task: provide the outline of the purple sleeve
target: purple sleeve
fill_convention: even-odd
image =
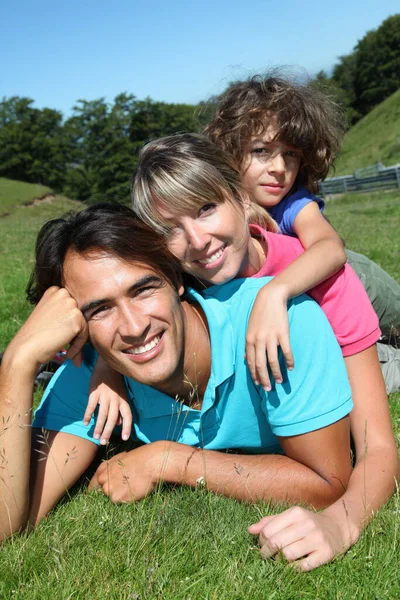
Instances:
[[[275,206],[269,208],[269,212],[278,224],[282,233],[287,235],[296,236],[294,229],[294,221],[301,210],[308,204],[313,201],[317,202],[321,212],[324,210],[325,204],[323,200],[317,197],[302,186],[293,193],[289,194],[284,198]]]

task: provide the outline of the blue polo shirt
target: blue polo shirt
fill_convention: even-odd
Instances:
[[[223,286],[215,286],[199,293],[191,289],[187,292],[189,301],[200,303],[207,317],[210,332],[212,356],[211,373],[204,397],[201,411],[190,408],[177,400],[147,386],[125,378],[134,421],[132,438],[147,443],[162,439],[166,439],[206,449],[232,449],[252,453],[269,453],[281,451],[277,436],[289,436],[302,434],[330,425],[349,413],[352,407],[351,393],[341,352],[324,313],[314,301],[304,295],[290,301],[288,307],[291,344],[295,361],[294,371],[287,371],[282,360],[283,384],[275,384],[272,377],[272,392],[266,392],[253,382],[244,357],[247,323],[257,292],[270,278],[235,280]],[[98,444],[93,438],[94,418],[88,427],[83,425],[82,420],[88,399],[89,382],[96,359],[96,352],[89,347],[85,349],[85,363],[77,369],[69,360],[54,376],[36,413],[33,426],[78,435]]]

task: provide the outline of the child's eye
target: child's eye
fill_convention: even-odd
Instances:
[[[289,157],[294,158],[299,158],[299,152],[295,150],[288,150],[284,153]]]
[[[217,205],[215,204],[217,203],[210,203],[203,205],[199,210],[199,216],[200,216],[205,213],[207,213],[215,209]]]
[[[264,147],[256,147],[251,150],[251,154],[254,154],[259,155],[263,154],[267,152],[267,149]]]

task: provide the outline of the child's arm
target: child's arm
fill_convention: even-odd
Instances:
[[[278,359],[278,346],[280,346],[289,369],[295,367],[289,339],[289,330],[286,305],[288,300],[314,287],[341,269],[347,260],[342,241],[333,228],[323,217],[316,202],[310,202],[300,210],[294,221],[294,230],[305,250],[296,260],[259,291],[250,316],[246,339],[246,357],[253,380],[269,391],[270,381],[266,363],[265,355],[267,351],[268,363],[276,382],[281,383],[282,377]]]
[[[127,398],[126,390],[123,378],[120,374],[110,368],[104,360],[99,356],[90,381],[90,391],[89,400],[83,420],[87,426],[98,404],[100,405],[93,437],[97,439],[101,438],[100,442],[103,446],[108,442],[115,426],[122,424],[122,431],[121,436],[124,441],[128,440],[131,431],[132,421],[132,413]]]

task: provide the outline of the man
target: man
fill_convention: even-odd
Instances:
[[[240,280],[199,293],[190,290],[185,298],[178,263],[166,250],[161,239],[137,220],[133,213],[123,206],[94,206],[75,215],[46,224],[39,235],[35,271],[29,287],[29,297],[39,304],[10,344],[3,357],[0,381],[0,419],[4,425],[1,438],[0,529],[1,538],[42,519],[92,462],[100,443],[93,438],[93,422],[87,427],[82,421],[88,399],[89,379],[98,353],[110,367],[124,375],[134,419],[134,436],[146,445],[120,454],[98,468],[90,486],[99,487],[114,501],[136,501],[147,495],[159,481],[195,486],[202,483],[211,490],[242,500],[269,499],[275,501],[306,502],[317,508],[329,505],[342,495],[351,473],[348,414],[353,406],[341,353],[323,313],[315,303],[303,296],[291,302],[289,309],[291,340],[297,367],[268,393],[253,383],[243,355],[248,315],[263,280]],[[68,356],[74,360],[57,372],[30,428],[33,384],[36,368],[69,342]],[[81,347],[88,338],[92,346]]]

